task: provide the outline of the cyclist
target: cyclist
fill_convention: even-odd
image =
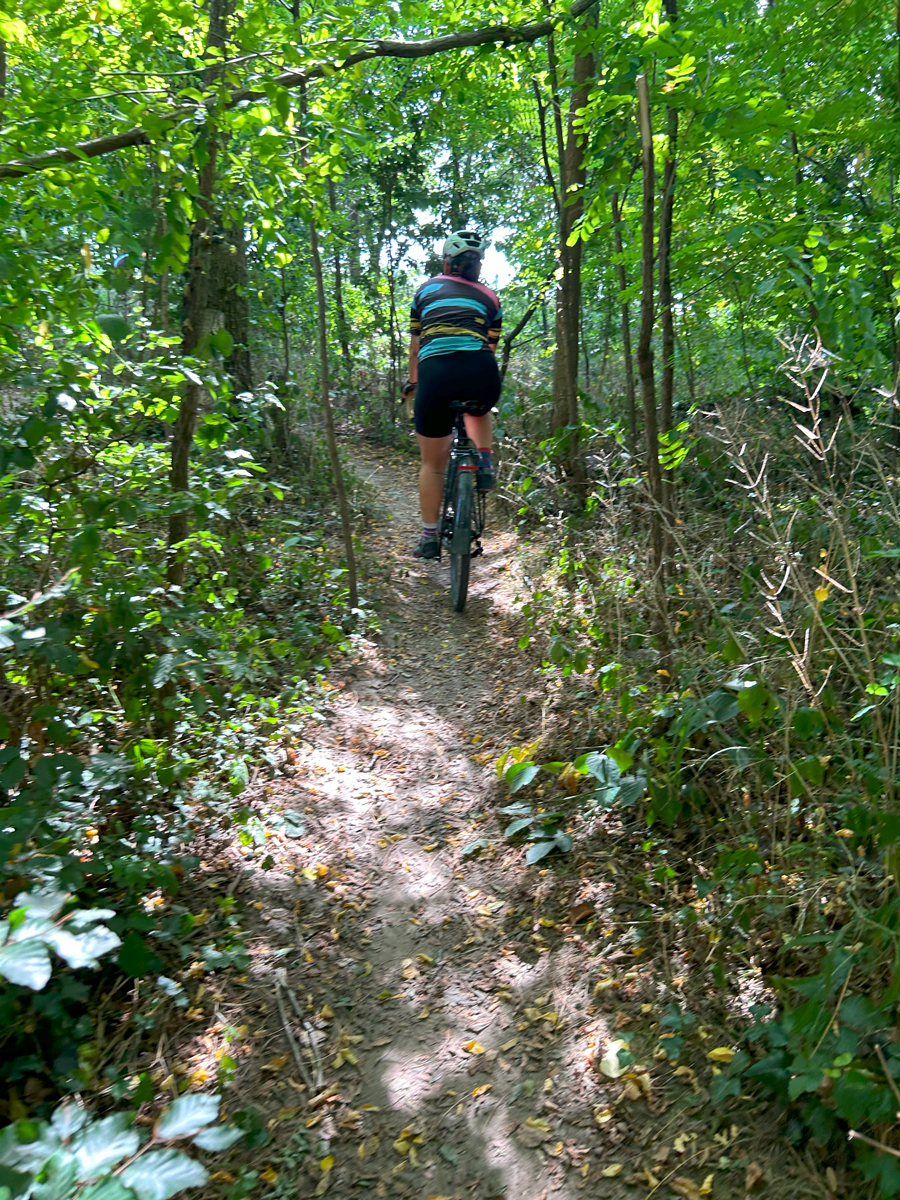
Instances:
[[[454,232],[442,245],[443,273],[426,281],[417,289],[412,303],[410,321],[409,378],[402,387],[404,398],[415,389],[415,426],[421,454],[419,489],[423,530],[413,554],[418,558],[433,559],[440,555],[439,522],[444,479],[454,427],[453,400],[464,399],[466,432],[479,449],[481,460],[477,476],[478,487],[486,491],[494,487],[491,411],[499,399],[501,384],[495,353],[501,330],[501,304],[495,293],[478,281],[488,241],[472,230]]]

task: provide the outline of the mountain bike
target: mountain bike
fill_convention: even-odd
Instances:
[[[450,558],[451,598],[454,609],[458,612],[464,611],[468,590],[471,560],[483,553],[481,538],[485,525],[487,494],[477,487],[477,474],[480,458],[479,451],[466,432],[462,402],[452,405],[456,410],[454,438],[449,456],[440,526],[440,541]]]

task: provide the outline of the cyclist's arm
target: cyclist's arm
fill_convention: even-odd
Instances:
[[[408,377],[411,383],[416,384],[418,375],[418,359],[420,339],[418,335],[412,334],[410,340],[408,366]]]
[[[492,353],[496,354],[496,350],[501,335],[502,325],[502,310],[498,302],[498,306],[488,332],[488,346]]]

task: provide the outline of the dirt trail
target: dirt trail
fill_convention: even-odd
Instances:
[[[449,609],[447,565],[418,563],[408,555],[418,526],[413,466],[356,448],[354,465],[393,517],[376,556],[384,577],[383,636],[334,673],[333,705],[326,722],[297,736],[288,752],[290,777],[264,784],[259,802],[268,813],[288,807],[305,818],[303,837],[269,839],[270,869],[244,874],[239,894],[246,927],[255,924],[251,969],[233,991],[221,996],[221,1019],[248,1029],[237,1051],[239,1097],[260,1109],[273,1141],[241,1157],[261,1172],[273,1197],[412,1197],[416,1200],[533,1200],[649,1196],[674,1175],[701,1182],[736,1136],[705,1123],[684,1151],[659,1150],[662,1141],[686,1130],[708,1096],[677,1080],[677,1098],[659,1102],[653,1034],[641,1039],[646,1064],[629,1081],[605,1079],[596,1066],[604,1046],[623,1026],[639,1022],[657,996],[652,970],[642,973],[629,950],[597,936],[614,917],[611,876],[598,867],[589,883],[524,866],[498,835],[495,759],[509,744],[536,735],[541,713],[521,702],[524,664],[517,653],[512,573],[514,534],[491,533],[474,568],[470,603],[464,616]],[[319,1040],[325,1084],[316,1098],[301,1089],[275,1001],[275,978],[282,970]],[[592,998],[602,960],[622,960],[614,1006]],[[569,909],[576,898],[594,905],[600,927],[591,942]],[[734,1169],[731,1187],[720,1173],[714,1198],[743,1194],[743,1170]],[[464,847],[483,836],[494,843],[482,856],[463,857]],[[701,1163],[691,1148],[709,1143]]]

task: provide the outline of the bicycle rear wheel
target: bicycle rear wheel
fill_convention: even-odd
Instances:
[[[474,471],[462,470],[457,472],[454,484],[454,523],[450,551],[451,601],[456,612],[463,612],[466,604],[470,571],[472,532],[472,520],[474,500]]]

